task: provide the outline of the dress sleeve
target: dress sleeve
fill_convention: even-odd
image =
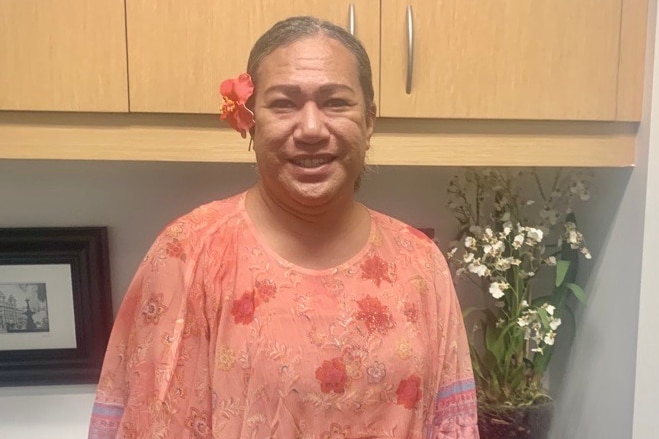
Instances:
[[[460,305],[453,284],[448,266],[443,256],[438,252],[436,259],[437,268],[435,285],[438,303],[437,323],[439,344],[437,385],[431,406],[427,439],[478,439],[476,392],[468,344]]]
[[[139,267],[122,303],[113,328],[106,353],[93,408],[88,439],[141,438],[175,438],[188,437],[209,438],[211,405],[208,357],[209,346],[208,325],[204,310],[203,280],[195,275],[201,252],[189,224],[180,220],[166,228],[156,240]]]

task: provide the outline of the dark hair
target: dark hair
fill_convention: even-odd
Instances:
[[[332,23],[308,16],[289,17],[276,23],[257,40],[250,53],[247,66],[247,71],[252,77],[256,84],[256,74],[264,58],[276,49],[307,37],[315,36],[320,34],[338,41],[356,57],[358,77],[364,95],[366,111],[369,111],[374,100],[374,92],[371,67],[369,57],[360,41],[343,28]]]

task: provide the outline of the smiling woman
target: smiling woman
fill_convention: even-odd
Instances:
[[[116,320],[97,393],[89,438],[146,436],[168,438],[246,438],[250,437],[326,439],[381,438],[477,438],[474,380],[461,314],[446,262],[433,242],[416,229],[356,202],[355,194],[376,119],[368,59],[359,42],[339,27],[308,17],[295,17],[276,24],[254,46],[242,84],[250,77],[254,85],[252,96],[236,93],[227,104],[227,112],[243,106],[247,116],[233,127],[252,136],[259,175],[257,185],[230,198],[209,203],[172,222],[156,240],[136,274]]]

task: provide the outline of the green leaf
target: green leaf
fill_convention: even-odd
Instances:
[[[564,260],[558,260],[556,264],[556,271],[555,286],[558,287],[562,285],[568,272],[570,265],[570,261]]]
[[[490,327],[486,327],[486,347],[489,352],[495,357],[497,363],[501,364],[505,354],[505,345],[502,339],[496,336],[494,329]]]
[[[566,286],[567,287],[571,290],[574,295],[582,304],[586,304],[586,297],[585,293],[582,288],[578,285],[573,283],[567,283]]]

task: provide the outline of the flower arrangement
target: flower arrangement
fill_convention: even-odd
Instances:
[[[223,81],[220,86],[220,94],[222,97],[222,103],[220,111],[220,116],[221,120],[227,120],[231,127],[240,133],[243,138],[246,138],[246,134],[254,125],[254,113],[245,105],[255,89],[250,75],[246,73],[242,73],[236,78],[231,78]]]
[[[566,173],[560,169],[549,183],[544,182],[536,170],[511,171],[502,169],[468,168],[463,175],[454,176],[448,187],[449,206],[459,223],[459,240],[453,243],[447,257],[456,271],[456,279],[465,278],[474,282],[482,294],[484,307],[465,310],[465,320],[475,317],[472,312],[480,312],[470,335],[471,352],[480,406],[527,406],[551,400],[543,384],[543,377],[552,355],[557,330],[565,318],[572,317],[568,299],[572,296],[585,303],[585,293],[575,281],[578,258],[590,259],[591,255],[577,226],[572,208],[573,202],[589,200],[588,181],[581,172]]]

